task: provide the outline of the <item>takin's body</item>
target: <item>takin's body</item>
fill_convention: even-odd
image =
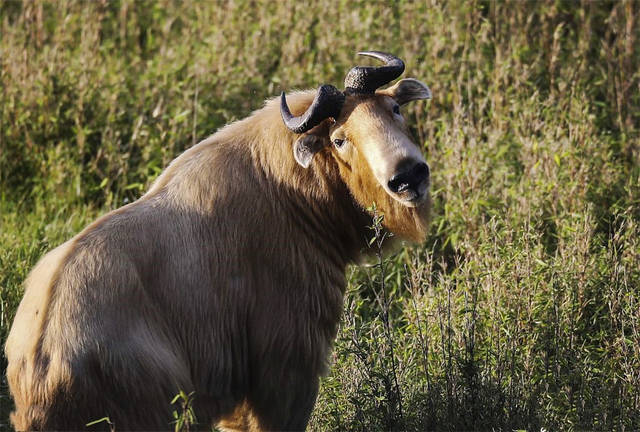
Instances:
[[[274,430],[292,430],[305,428],[316,398],[319,376],[323,374],[342,310],[346,264],[358,259],[370,234],[370,217],[354,199],[354,190],[341,179],[341,166],[330,151],[319,151],[308,170],[297,164],[291,151],[296,135],[283,126],[276,100],[246,119],[229,125],[178,157],[141,199],[102,217],[68,242],[45,255],[31,273],[6,346],[9,385],[17,407],[11,418],[17,430],[84,428],[85,423],[108,416],[117,429],[168,429],[173,407],[169,403],[179,391],[195,392],[195,411],[199,424],[206,428],[227,417],[240,417],[238,427]],[[389,223],[406,228],[405,237],[420,239],[425,233],[427,206],[412,208],[403,206],[373,184],[375,202]],[[315,90],[291,95],[292,111],[303,112],[311,103]]]

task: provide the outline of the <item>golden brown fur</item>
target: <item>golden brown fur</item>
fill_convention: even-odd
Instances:
[[[226,426],[257,430],[297,430],[306,426],[341,314],[347,264],[357,259],[366,246],[371,218],[362,208],[375,202],[389,229],[416,241],[424,237],[428,204],[411,209],[390,198],[372,176],[364,158],[357,155],[345,162],[330,146],[318,153],[307,170],[296,164],[291,149],[296,137],[282,123],[276,100],[246,119],[227,126],[175,159],[141,199],[100,218],[71,240],[48,253],[31,272],[6,345],[9,385],[17,407],[11,418],[17,430],[54,429],[82,429],[87,422],[108,416],[118,430],[170,428],[171,399],[179,390],[194,391],[196,417],[204,429],[226,417]],[[302,113],[314,98],[314,90],[288,96],[292,111]]]

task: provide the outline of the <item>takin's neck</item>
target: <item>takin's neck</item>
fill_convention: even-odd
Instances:
[[[371,217],[356,204],[340,176],[335,161],[328,150],[320,151],[314,158],[310,167],[305,169],[296,162],[293,155],[293,145],[298,136],[284,126],[279,109],[278,101],[274,99],[245,119],[229,124],[176,158],[154,183],[143,199],[147,199],[159,193],[166,194],[170,202],[188,211],[205,215],[219,213],[221,204],[245,200],[260,200],[262,205],[278,209],[270,221],[261,220],[254,223],[288,224],[298,227],[297,234],[309,236],[310,241],[341,266],[358,260],[370,236]],[[311,91],[293,93],[287,97],[293,112],[299,114],[311,103],[316,93]]]
[[[276,188],[280,206],[283,211],[283,223],[286,218],[295,218],[295,223],[305,225],[302,230],[314,236],[314,244],[323,249],[329,254],[338,254],[340,262],[345,263],[357,261],[367,245],[367,240],[371,235],[371,218],[353,199],[347,187],[341,179],[337,165],[329,150],[325,149],[317,153],[309,167],[305,169],[295,161],[293,150],[294,142],[300,136],[289,131],[283,124],[279,108],[278,100],[270,100],[263,109],[255,113],[246,120],[254,134],[250,143],[250,149],[255,170],[262,175]],[[298,114],[303,113],[311,103],[316,92],[312,91],[293,93],[287,97],[293,113]],[[247,128],[241,128],[246,132]]]
[[[243,193],[254,194],[254,199],[270,200],[269,206],[279,209],[272,223],[298,225],[300,235],[305,235],[340,264],[357,261],[367,250],[368,240],[374,235],[371,229],[372,219],[363,208],[371,204],[365,201],[374,200],[380,212],[385,215],[384,223],[387,229],[407,239],[421,241],[426,230],[426,219],[421,210],[405,208],[388,196],[361,197],[351,192],[341,178],[338,166],[329,149],[322,150],[316,154],[309,168],[302,168],[293,157],[293,145],[298,136],[284,126],[280,113],[278,101],[274,99],[245,119],[230,124],[176,158],[154,184],[146,196],[165,190],[171,197],[172,202],[204,214],[217,211],[215,203],[226,202],[229,195],[242,197]],[[293,113],[297,115],[305,111],[315,95],[315,90],[290,94],[287,98]]]

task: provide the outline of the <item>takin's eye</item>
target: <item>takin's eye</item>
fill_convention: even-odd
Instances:
[[[397,115],[400,115],[400,110],[399,105],[394,105],[392,109],[393,113]]]
[[[344,143],[344,139],[341,139],[337,138],[333,140],[333,143],[336,148],[340,148],[342,147]]]

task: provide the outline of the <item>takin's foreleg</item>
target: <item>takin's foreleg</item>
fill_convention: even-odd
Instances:
[[[262,381],[260,388],[254,389],[248,399],[255,422],[252,423],[258,426],[255,430],[265,431],[280,430],[300,431],[305,430],[315,404],[319,387],[319,379],[317,374],[313,374],[307,369],[299,369],[291,368],[287,370],[283,370],[281,374],[276,373],[269,379]]]

